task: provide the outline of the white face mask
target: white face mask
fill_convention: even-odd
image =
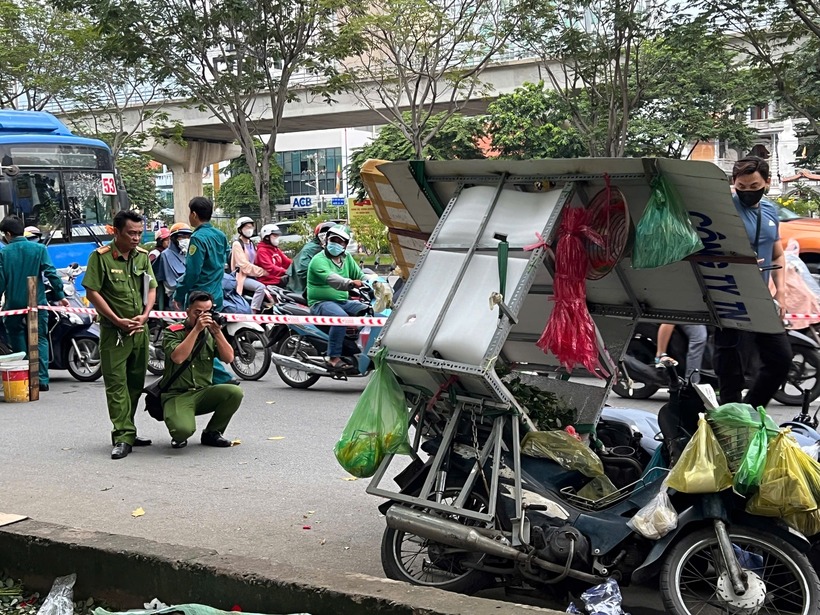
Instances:
[[[275,236],[272,236],[270,239],[271,244],[274,246],[278,246],[279,244],[279,237]]]
[[[251,238],[254,234],[254,230],[251,226],[251,228],[244,228],[241,230],[241,234],[246,238]]]
[[[187,254],[188,249],[189,247],[190,239],[186,238],[187,239],[180,239],[178,243],[179,243],[179,246],[180,250],[183,254]]]

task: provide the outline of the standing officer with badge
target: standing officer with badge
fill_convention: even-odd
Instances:
[[[223,306],[223,297],[222,282],[229,251],[228,241],[224,233],[210,224],[213,212],[213,203],[205,197],[194,197],[189,203],[189,223],[193,229],[187,253],[185,274],[178,283],[173,300],[180,305],[188,305],[187,295],[193,291],[202,291],[208,293],[213,299],[213,307],[220,312]],[[216,384],[231,382],[238,384],[227,371],[219,360],[215,358],[213,379]]]
[[[148,362],[148,337],[146,323],[149,312],[155,301],[156,285],[147,251],[139,247],[143,229],[143,218],[134,211],[120,211],[113,218],[114,238],[111,243],[92,252],[83,281],[88,299],[100,315],[100,349],[102,373],[105,385],[109,415],[113,425],[111,459],[124,459],[132,450],[132,446],[146,446],[152,444],[150,440],[137,437],[134,418],[138,402],[141,396]]]

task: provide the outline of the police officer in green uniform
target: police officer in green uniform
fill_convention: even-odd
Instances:
[[[207,292],[212,297],[215,308],[221,312],[223,305],[222,281],[229,252],[229,244],[224,233],[210,224],[213,211],[213,203],[205,197],[194,197],[189,203],[189,223],[194,230],[191,236],[186,259],[186,271],[178,283],[174,298],[179,305],[188,305],[187,297],[190,292],[196,290]],[[214,381],[219,384],[233,381],[232,377],[218,359],[214,364]]]
[[[162,396],[165,423],[172,438],[172,448],[183,448],[196,429],[195,416],[214,412],[201,437],[201,443],[208,446],[227,447],[232,443],[222,436],[233,415],[239,407],[244,393],[239,387],[229,384],[213,384],[212,380],[215,355],[225,362],[233,361],[233,350],[218,324],[214,322],[211,316],[213,301],[209,293],[194,290],[189,296],[186,321],[171,325],[164,332],[163,343],[165,356],[170,358],[166,363],[161,387],[168,389]],[[197,351],[187,368],[171,381],[179,366],[189,359],[194,351]]]
[[[102,373],[105,385],[109,415],[113,425],[112,436],[113,449],[111,455],[113,459],[125,458],[131,451],[133,446],[144,446],[152,444],[150,440],[137,437],[134,421],[137,405],[142,393],[148,359],[148,338],[146,320],[155,300],[156,286],[147,251],[139,247],[143,229],[143,218],[134,211],[120,211],[113,217],[114,238],[111,243],[92,252],[83,281],[87,297],[100,316],[100,349]]]
[[[5,294],[5,310],[26,308],[28,304],[28,277],[37,277],[37,305],[46,305],[45,287],[43,281],[43,275],[47,278],[53,290],[55,298],[63,305],[69,305],[63,291],[63,284],[54,267],[45,246],[28,240],[24,235],[24,224],[17,216],[7,216],[0,223],[0,229],[8,245],[0,254],[0,294]],[[49,370],[48,312],[41,309],[38,314],[39,391],[49,391]],[[10,345],[14,352],[27,352],[26,315],[4,317],[4,321]]]

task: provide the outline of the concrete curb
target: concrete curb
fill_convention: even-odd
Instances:
[[[142,608],[143,603],[155,597],[172,604],[201,603],[227,610],[238,603],[246,613],[290,613],[307,612],[313,615],[358,615],[376,613],[403,615],[499,615],[533,615],[558,615],[559,611],[465,596],[354,573],[343,574],[298,568],[245,557],[221,555],[214,550],[159,543],[139,538],[84,530],[30,520],[26,520],[0,528],[0,566],[13,577],[22,579],[29,588],[46,594],[56,576],[77,572],[76,599],[93,597],[121,609]]]

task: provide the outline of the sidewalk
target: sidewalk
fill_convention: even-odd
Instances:
[[[21,578],[29,589],[47,593],[55,577],[76,572],[75,599],[94,598],[119,609],[142,608],[143,603],[155,597],[169,604],[200,603],[226,610],[238,605],[243,611],[269,614],[306,612],[312,615],[364,615],[374,613],[402,615],[497,615],[557,615],[558,611],[464,596],[434,589],[414,587],[406,584],[360,574],[312,570],[245,557],[222,555],[211,549],[165,544],[143,539],[83,530],[29,520],[25,520],[0,528],[0,561],[12,577]]]

